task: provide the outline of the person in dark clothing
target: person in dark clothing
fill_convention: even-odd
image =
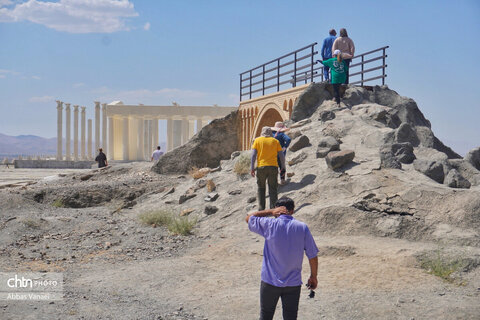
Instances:
[[[289,136],[284,133],[290,129],[286,127],[283,122],[276,122],[274,127],[271,127],[273,137],[279,141],[282,148],[282,151],[284,155],[285,158],[286,156],[286,151],[291,142],[291,140]],[[280,180],[281,178],[280,184],[283,185],[287,182],[285,178],[286,174],[286,170],[285,168],[280,170]],[[277,156],[277,162],[280,163],[280,160]]]
[[[329,36],[328,37],[324,39],[321,51],[322,60],[327,60],[331,58],[332,58],[332,48],[333,44],[336,39],[336,33],[335,29],[331,29],[329,32]],[[329,77],[329,71],[330,67],[324,66],[323,70],[324,76],[325,81],[329,82],[330,78]]]
[[[100,148],[99,151],[99,153],[95,159],[96,162],[98,162],[98,168],[100,168],[108,166],[108,163],[106,155],[103,152],[102,148]]]

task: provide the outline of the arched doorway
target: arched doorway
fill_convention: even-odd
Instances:
[[[268,104],[270,105],[265,106],[261,113],[260,114],[257,121],[256,120],[254,131],[254,137],[251,138],[255,138],[261,135],[261,130],[264,126],[268,126],[273,127],[277,121],[282,121],[287,120],[282,118],[282,114],[279,112],[281,111],[277,106],[273,104]]]

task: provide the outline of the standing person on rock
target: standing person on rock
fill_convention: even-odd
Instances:
[[[276,208],[254,212],[247,215],[246,220],[249,230],[258,234],[265,238],[261,276],[260,299],[260,320],[269,320],[273,318],[278,299],[282,298],[283,319],[293,320],[297,318],[298,308],[302,282],[301,274],[304,251],[309,260],[310,274],[307,285],[311,290],[316,289],[318,282],[317,278],[318,264],[317,255],[319,251],[307,225],[293,218],[294,208],[294,201],[286,197],[281,197],[276,204]],[[269,216],[275,217],[275,219],[269,218]]]
[[[99,148],[99,153],[95,159],[96,162],[98,162],[98,168],[100,168],[108,166],[108,163],[106,155],[103,152],[102,148]]]
[[[348,66],[346,62],[342,58],[342,54],[339,50],[335,50],[333,54],[333,58],[324,61],[320,61],[322,64],[331,68],[332,78],[332,84],[335,98],[337,105],[340,105],[340,94],[339,90],[341,84],[345,83],[347,77],[348,71]]]
[[[291,142],[291,138],[286,134],[285,133],[290,129],[285,126],[283,122],[276,122],[274,127],[271,127],[273,137],[279,141],[285,158],[286,158],[286,151]],[[280,170],[280,184],[283,185],[286,183],[285,174],[286,176],[286,169],[282,169],[284,170]],[[277,162],[280,163],[280,160],[278,156],[277,158]]]
[[[262,127],[261,136],[255,139],[252,146],[251,167],[251,173],[252,177],[257,177],[257,190],[259,210],[264,210],[266,202],[266,184],[268,181],[270,202],[270,208],[273,208],[277,200],[278,188],[278,182],[277,177],[279,166],[281,170],[285,170],[285,160],[282,148],[278,140],[272,137],[272,131],[270,127]],[[257,162],[256,175],[255,172],[255,160]],[[278,155],[280,163],[276,160]]]
[[[324,39],[321,51],[322,60],[326,60],[332,58],[332,50],[333,44],[336,39],[336,33],[335,29],[331,29],[329,32],[329,36],[328,37]],[[330,81],[329,74],[329,67],[324,66],[323,70],[324,76],[324,80],[328,82]]]
[[[333,44],[332,51],[339,50],[340,50],[342,54],[342,58],[345,62],[347,66],[346,79],[345,84],[349,84],[349,74],[348,69],[352,60],[353,56],[354,58],[355,48],[354,43],[352,39],[348,37],[347,29],[343,28],[341,29],[340,30],[340,37],[337,38]]]

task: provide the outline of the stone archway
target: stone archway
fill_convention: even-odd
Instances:
[[[276,104],[270,103],[265,106],[261,111],[259,115],[255,124],[253,132],[254,134],[253,139],[261,135],[261,130],[264,126],[268,126],[273,127],[277,121],[283,121],[288,120],[283,118],[284,113],[282,111]]]

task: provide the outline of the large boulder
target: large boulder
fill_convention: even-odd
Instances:
[[[422,173],[435,181],[439,183],[443,183],[445,175],[444,171],[444,167],[442,163],[437,161],[420,159],[416,159],[413,163],[415,170],[416,170]]]
[[[305,147],[310,146],[310,142],[309,138],[305,135],[301,135],[292,141],[289,147],[289,150],[293,152],[297,151]]]
[[[332,95],[329,91],[327,87],[332,85],[330,85],[325,82],[320,83],[312,83],[298,98],[293,107],[291,119],[296,122],[310,117],[322,103],[324,100],[328,100],[332,98]]]
[[[419,145],[419,141],[418,137],[416,133],[413,129],[410,124],[406,123],[402,123],[398,128],[395,133],[395,140],[400,143],[407,142],[411,143],[414,147]]]
[[[326,156],[330,151],[335,151],[339,150],[340,143],[338,140],[331,136],[327,136],[322,138],[321,138],[318,144],[316,155],[317,158],[322,158]]]
[[[333,151],[328,154],[325,158],[325,159],[327,166],[333,170],[340,168],[349,163],[353,160],[355,156],[355,152],[352,150],[343,150],[341,151]]]
[[[396,143],[392,144],[392,153],[399,162],[407,164],[412,163],[416,158],[414,154],[414,149],[411,143],[409,142],[405,142],[401,143]]]
[[[193,167],[216,167],[220,164],[220,160],[230,159],[233,152],[239,149],[239,139],[241,126],[238,124],[239,118],[236,111],[223,118],[214,120],[205,127],[185,144],[163,155],[156,164],[152,167],[152,171],[162,174],[165,173],[185,173]]]
[[[464,158],[467,161],[474,167],[478,170],[480,170],[480,147],[478,147],[468,152]]]
[[[392,144],[388,144],[381,147],[380,150],[381,167],[384,168],[401,169],[402,167],[401,163],[400,162],[395,156],[392,151]]]
[[[444,184],[445,184],[450,187],[455,188],[463,188],[467,189],[471,186],[470,182],[463,177],[456,169],[451,169],[445,178]]]
[[[480,171],[475,168],[471,163],[463,159],[452,159],[448,160],[448,162],[451,167],[455,169],[466,179],[474,186],[480,185]]]

